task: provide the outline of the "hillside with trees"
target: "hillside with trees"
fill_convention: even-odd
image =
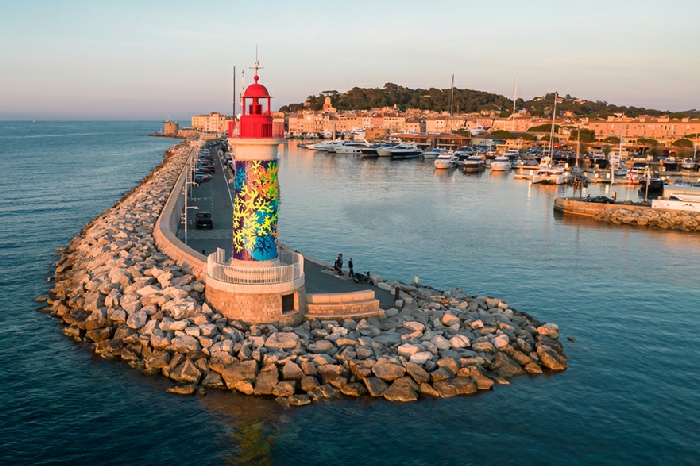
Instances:
[[[513,100],[502,95],[469,89],[454,89],[454,100],[451,104],[451,93],[449,88],[410,89],[393,83],[387,83],[381,88],[363,88],[355,87],[343,93],[333,90],[328,90],[308,97],[305,103],[291,104],[279,109],[284,112],[297,111],[305,109],[321,111],[326,96],[331,97],[333,106],[339,111],[354,110],[369,110],[373,108],[390,107],[396,106],[399,111],[405,111],[408,107],[439,112],[469,113],[473,112],[492,111],[503,117],[511,115],[513,107]],[[700,117],[700,112],[694,109],[683,112],[667,112],[647,108],[619,106],[602,101],[587,101],[567,95],[559,96],[561,100],[557,105],[558,112],[570,112],[579,117],[602,118],[612,115],[622,113],[629,117],[644,115],[656,116],[667,115],[673,118],[688,117]],[[529,100],[517,99],[516,108],[527,110],[531,115],[545,117],[551,115],[554,93],[549,93],[544,96]]]

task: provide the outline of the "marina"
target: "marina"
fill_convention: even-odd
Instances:
[[[366,448],[349,446],[339,438],[350,431],[363,443],[385,434],[386,423],[405,422],[418,426],[427,421],[443,440],[459,442],[466,427],[478,443],[505,432],[524,446],[517,453],[523,461],[555,462],[567,458],[597,462],[672,458],[693,453],[697,441],[697,421],[691,416],[668,416],[652,407],[658,403],[681,413],[697,411],[691,388],[698,384],[692,337],[700,329],[685,305],[700,299],[690,271],[700,247],[697,237],[683,232],[614,228],[588,219],[552,215],[553,199],[573,193],[567,186],[536,186],[512,180],[515,170],[503,176],[457,170],[436,171],[431,162],[315,156],[291,143],[281,146],[280,175],[284,187],[281,241],[330,262],[340,251],[355,259],[356,267],[411,283],[417,274],[420,283],[448,288],[461,286],[472,295],[487,293],[505,298],[513,306],[558,323],[563,336],[570,336],[577,341],[566,343],[570,370],[546,379],[518,377],[487,395],[413,404],[409,412],[389,402],[358,403],[348,400],[304,408],[290,415],[271,400],[216,395],[182,399],[166,393],[163,381],[142,377],[120,365],[99,362],[45,322],[46,316],[32,312],[34,297],[46,289],[44,260],[149,170],[148,166],[128,180],[104,178],[88,189],[105,194],[82,202],[77,213],[69,205],[34,214],[32,247],[15,246],[10,259],[24,255],[38,266],[28,269],[30,284],[6,276],[1,299],[7,324],[35,328],[29,348],[22,332],[9,333],[10,348],[2,364],[15,381],[17,398],[3,414],[6,420],[23,418],[17,403],[30,407],[29,415],[43,416],[47,402],[68,413],[78,410],[88,417],[104,415],[105,403],[110,407],[110,444],[119,449],[140,441],[134,425],[153,425],[151,440],[165,442],[194,422],[202,427],[196,445],[181,442],[157,456],[176,460],[185,454],[208,463],[225,453],[231,440],[219,428],[238,430],[242,418],[291,462],[310,461],[311,456],[295,447],[299,441],[324,438],[325,451],[342,449],[348,457],[359,458]],[[91,159],[92,150],[104,143],[122,148],[132,133],[121,136],[119,122],[90,127],[99,136],[86,137],[84,149],[71,143],[52,155],[53,164],[66,167],[79,157],[81,182],[66,184],[41,171],[15,185],[0,181],[3,192],[31,191],[31,185],[43,185],[38,199],[48,203],[58,191],[69,198],[80,198],[86,183],[114,162],[110,157]],[[68,460],[84,457],[85,453],[55,450],[65,440],[89,450],[85,442],[106,442],[82,416],[65,415],[59,424],[50,420],[25,427],[16,448],[51,441],[56,457]],[[14,125],[10,148],[26,159],[28,168],[41,165],[38,137],[23,138]],[[474,413],[496,411],[530,419],[527,429],[512,431],[510,419],[492,415],[489,428]],[[20,377],[12,361],[53,359],[58,350],[64,359],[52,367],[24,365]],[[484,462],[510,458],[515,451],[507,447],[502,453],[469,449],[470,455]],[[438,443],[427,438],[424,449],[412,452],[412,458],[435,459]],[[10,222],[7,240],[15,242],[26,233],[18,222]],[[85,127],[54,124],[48,134],[66,132],[85,133]],[[638,199],[635,188],[617,187],[617,200]],[[437,453],[443,461],[459,462],[467,450]],[[591,185],[584,193],[610,196],[610,185]],[[396,435],[392,444],[410,451],[414,438]],[[620,435],[638,449],[622,452],[615,438]],[[138,169],[138,155],[122,155],[121,161]],[[28,214],[9,197],[15,218]],[[639,269],[640,250],[654,268]],[[49,383],[55,388],[49,393],[28,388]],[[545,439],[532,446],[527,440],[533,431]],[[544,411],[562,413],[554,418],[536,415]],[[292,438],[277,433],[292,429],[298,433]],[[657,276],[664,276],[664,287],[659,289]],[[595,442],[600,447],[593,451],[585,446]],[[664,356],[657,349],[665,341]],[[102,133],[116,130],[114,138]],[[215,212],[214,225],[222,221]],[[343,180],[362,180],[350,185]],[[677,362],[669,367],[668,356]]]

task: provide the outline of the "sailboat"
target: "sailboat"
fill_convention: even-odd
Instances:
[[[541,159],[540,167],[536,172],[532,174],[532,184],[553,184],[558,185],[565,184],[567,179],[564,168],[552,166],[554,145],[553,141],[556,115],[556,110],[558,95],[555,91],[554,98],[553,116],[550,134],[549,154]]]

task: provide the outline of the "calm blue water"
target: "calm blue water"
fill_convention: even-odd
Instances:
[[[593,221],[554,217],[550,207],[555,196],[570,192],[558,187],[532,186],[511,177],[434,171],[430,162],[374,160],[327,156],[287,147],[281,163],[280,240],[329,263],[339,252],[354,259],[355,268],[410,282],[416,274],[421,282],[441,288],[460,286],[471,293],[496,295],[541,320],[557,322],[563,335],[577,338],[575,343],[564,341],[571,368],[557,375],[513,378],[511,385],[477,396],[400,405],[377,400],[336,401],[288,411],[269,400],[211,391],[207,397],[177,397],[166,394],[167,380],[142,376],[122,364],[103,361],[62,335],[57,321],[39,312],[33,299],[52,287],[46,281],[55,248],[66,245],[85,223],[106,209],[162,159],[162,152],[174,142],[143,136],[160,126],[158,122],[0,122],[0,252],[0,407],[0,463],[85,463],[202,464],[271,462],[275,464],[697,464],[700,453],[700,374],[700,295],[697,284],[700,235],[606,227]],[[619,200],[636,194],[616,187]],[[591,186],[592,195],[605,191],[603,186]]]

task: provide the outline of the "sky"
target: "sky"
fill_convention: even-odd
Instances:
[[[251,84],[257,44],[261,82],[271,91],[273,109],[331,89],[343,92],[354,87],[382,87],[387,81],[410,88],[449,88],[453,73],[456,87],[492,92],[512,98],[517,78],[517,96],[527,99],[550,92],[618,104],[674,111],[700,108],[700,0],[576,0],[492,0],[479,2],[468,0],[238,1],[122,0],[118,1],[0,0],[0,119],[170,119],[188,122],[190,115],[216,111],[230,115],[232,111],[234,65],[237,71],[237,89],[245,69],[245,84]]]

